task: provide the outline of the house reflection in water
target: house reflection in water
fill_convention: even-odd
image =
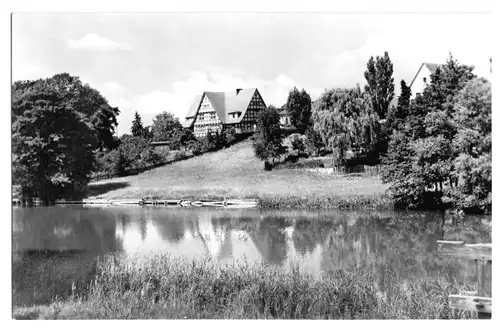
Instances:
[[[61,297],[70,294],[73,282],[78,283],[77,287],[84,287],[95,272],[97,256],[117,252],[129,255],[140,253],[146,257],[166,252],[175,258],[198,259],[208,254],[213,260],[224,263],[245,259],[249,262],[263,263],[288,268],[294,263],[317,274],[322,270],[335,270],[361,267],[375,274],[374,280],[383,292],[390,280],[387,274],[397,272],[399,277],[420,276],[430,276],[444,261],[436,261],[431,254],[436,250],[435,241],[443,238],[443,219],[426,213],[388,215],[372,213],[368,214],[333,212],[322,214],[303,212],[261,212],[257,210],[236,210],[138,207],[48,207],[44,208],[19,208],[14,210],[13,229],[13,277],[14,299],[17,304],[42,304],[50,301],[57,295]],[[446,264],[446,272],[464,278],[469,275],[466,266],[458,269],[456,264]],[[472,238],[479,242],[489,239],[478,234]],[[471,229],[470,234],[475,234],[476,230]],[[489,235],[485,230],[481,235]]]

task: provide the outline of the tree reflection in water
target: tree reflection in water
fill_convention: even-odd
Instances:
[[[413,277],[432,279],[437,276],[461,280],[471,280],[476,271],[466,261],[436,256],[436,239],[462,239],[470,243],[491,242],[491,220],[485,219],[486,224],[474,218],[451,219],[438,213],[414,212],[395,213],[327,212],[322,213],[302,212],[261,212],[256,210],[185,209],[125,207],[93,208],[73,207],[15,208],[13,226],[13,287],[15,304],[47,303],[56,296],[63,297],[71,293],[74,281],[78,290],[85,287],[94,273],[97,255],[124,250],[122,238],[140,241],[155,251],[157,244],[159,253],[168,245],[168,249],[182,255],[188,247],[192,255],[207,253],[218,261],[233,260],[235,254],[250,253],[253,259],[269,264],[285,267],[298,255],[297,261],[309,265],[314,264],[314,270],[332,271],[340,269],[362,268],[375,274],[374,278],[381,291],[389,292],[392,281]],[[125,231],[135,231],[132,235],[125,235]]]
[[[294,249],[303,257],[308,253],[312,253],[318,245],[323,245],[333,227],[333,221],[326,219],[311,219],[310,217],[300,216],[295,221],[292,237]]]
[[[73,293],[77,294],[85,291],[89,283],[95,274],[97,258],[101,255],[122,250],[122,241],[116,237],[116,219],[114,215],[101,210],[80,208],[25,208],[18,214],[14,213],[14,222],[18,230],[13,233],[13,305],[48,304],[56,297],[63,298]]]
[[[282,266],[287,257],[287,237],[284,229],[289,226],[289,222],[286,217],[280,216],[264,216],[259,222],[255,231],[252,231],[249,235],[260,254],[264,263],[269,263]]]

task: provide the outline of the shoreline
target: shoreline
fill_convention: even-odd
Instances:
[[[159,206],[202,207],[247,208],[255,208],[261,210],[275,210],[279,209],[288,210],[332,210],[336,209],[341,210],[372,210],[393,211],[395,210],[393,201],[387,194],[377,194],[332,196],[309,196],[287,195],[253,195],[247,196],[229,197],[211,194],[207,195],[170,195],[166,197],[162,195],[155,196],[139,197],[137,193],[125,198],[106,198],[102,196],[98,196],[75,201],[56,201],[53,205],[126,205]],[[13,198],[13,205],[20,205],[20,200]],[[39,205],[36,201],[33,205]]]

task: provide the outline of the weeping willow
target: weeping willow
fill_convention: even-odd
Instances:
[[[344,164],[347,157],[347,153],[351,152],[356,156],[374,149],[376,144],[377,134],[380,129],[379,118],[372,108],[368,93],[363,93],[359,87],[346,89],[340,88],[325,91],[316,104],[313,113],[314,128],[320,135],[324,143],[333,152],[333,161],[336,165],[340,165]]]

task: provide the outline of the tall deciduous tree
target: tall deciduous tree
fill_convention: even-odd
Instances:
[[[276,108],[269,106],[269,107],[258,113],[257,126],[257,130],[254,136],[253,148],[255,156],[266,163],[272,160],[272,164],[274,165],[275,160],[282,156],[286,152],[286,148],[283,146],[280,126],[279,121],[279,114]]]
[[[144,136],[144,128],[143,126],[141,117],[137,111],[135,113],[134,119],[132,123],[131,132],[134,137],[139,137]]]
[[[175,140],[175,136],[183,129],[179,119],[172,114],[166,111],[159,114],[153,119],[153,123],[151,129],[154,141],[166,141],[174,145]]]
[[[376,112],[381,119],[385,119],[391,102],[394,97],[394,78],[392,77],[393,73],[393,65],[390,59],[388,52],[385,52],[383,57],[377,56],[375,60],[372,55],[367,64],[367,69],[364,73],[367,83],[365,90],[369,93],[374,111]]]
[[[112,108],[101,94],[87,84],[83,84],[78,77],[63,73],[50,78],[33,81],[20,81],[13,84],[12,92],[13,150],[14,182],[20,185],[25,198],[40,197],[46,204],[58,198],[71,196],[78,197],[83,194],[95,162],[94,153],[98,149],[110,149],[116,146],[114,131],[117,124],[118,108]]]
[[[12,138],[13,154],[13,183],[21,187],[22,198],[28,200],[32,198],[40,198],[44,204],[48,204],[59,198],[78,198],[83,196],[92,171],[94,167],[94,151],[98,144],[98,140],[91,124],[90,120],[71,108],[67,107],[59,92],[51,86],[44,84],[37,84],[26,90],[20,95],[16,95],[13,100],[13,112],[18,113],[12,126],[13,132]]]
[[[387,158],[383,161],[386,165],[382,174],[383,181],[391,184],[390,189],[398,204],[411,208],[438,206],[444,201],[453,203],[451,199],[443,198],[443,194],[446,190],[454,192],[459,184],[456,159],[459,153],[455,145],[458,137],[460,141],[459,130],[456,117],[456,97],[474,76],[472,73],[473,67],[459,64],[451,55],[446,64],[438,68],[435,73],[431,75],[431,83],[424,91],[422,96],[418,96],[408,107],[408,115],[403,124],[397,128],[391,138]]]
[[[453,142],[458,155],[453,161],[456,180],[456,185],[451,185],[445,192],[445,201],[453,203],[455,207],[469,211],[476,211],[491,212],[492,198],[492,140],[491,83],[483,79],[474,79],[468,83],[456,96],[454,100],[454,120],[458,131]]]
[[[300,131],[298,132],[304,133],[310,124],[311,114],[311,99],[308,93],[303,89],[300,92],[295,86],[289,93],[286,105],[286,111],[290,118],[291,124]]]

